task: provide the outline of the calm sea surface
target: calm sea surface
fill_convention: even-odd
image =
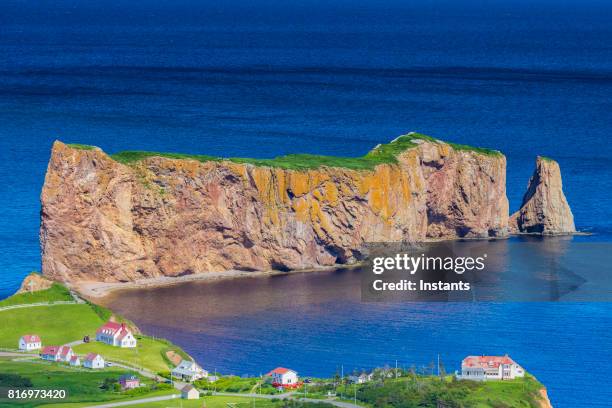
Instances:
[[[296,5],[275,1],[235,2],[108,2],[103,9],[89,2],[5,0],[0,3],[0,249],[0,297],[12,294],[25,274],[41,267],[38,240],[40,190],[53,140],[94,144],[109,152],[130,149],[200,153],[213,155],[267,157],[296,152],[352,156],[364,154],[373,146],[412,129],[451,141],[501,149],[508,157],[508,194],[513,210],[518,206],[537,154],[553,157],[561,163],[565,189],[579,228],[596,234],[576,241],[611,241],[612,171],[612,8],[608,2],[590,1],[490,2],[431,2],[418,6],[391,1],[339,1],[332,5],[312,0]],[[426,364],[439,352],[452,368],[464,353],[511,353],[549,386],[555,407],[610,406],[612,400],[605,382],[611,355],[610,304],[427,304],[381,305],[361,304],[356,297],[353,271],[182,287],[202,312],[173,328],[148,310],[178,289],[156,289],[137,301],[128,296],[123,304],[144,305],[125,312],[152,332],[167,336],[199,357],[208,368],[255,374],[281,362],[311,374],[329,374],[339,365],[362,367],[395,362]]]

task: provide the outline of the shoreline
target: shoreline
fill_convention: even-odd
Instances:
[[[170,277],[172,276],[165,276],[141,279],[131,282],[112,282],[82,281],[69,284],[71,288],[77,292],[83,297],[89,300],[93,299],[100,300],[118,292],[131,290],[146,289],[152,289],[171,286],[191,282],[212,282],[235,279],[267,277],[283,275],[289,275],[301,273],[333,271],[342,268],[352,268],[360,266],[361,262],[348,265],[338,264],[324,267],[287,271],[272,270],[260,271],[248,271],[232,270],[212,272],[205,272],[182,276]]]
[[[342,268],[350,269],[361,266],[364,262],[357,262],[349,264],[338,264],[327,266],[286,271],[275,270],[253,271],[231,270],[223,271],[203,272],[182,276],[163,276],[151,278],[145,278],[130,282],[101,282],[97,281],[63,282],[86,299],[102,299],[121,291],[165,287],[190,282],[213,282],[224,280],[278,276],[302,273],[332,271]],[[549,235],[534,233],[514,233],[499,237],[479,238],[460,238],[450,239],[446,238],[432,239],[421,242],[421,244],[455,241],[504,240],[514,237],[527,236],[540,237],[587,236],[594,234],[587,232],[578,231],[570,233]]]

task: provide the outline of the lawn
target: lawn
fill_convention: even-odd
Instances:
[[[79,354],[86,354],[90,352],[95,352],[100,354],[107,359],[127,363],[134,366],[145,368],[156,373],[159,372],[169,371],[169,366],[163,356],[170,348],[184,354],[179,348],[161,340],[157,340],[146,336],[137,336],[138,342],[137,348],[120,348],[111,346],[98,342],[93,342],[76,346],[73,348]]]
[[[16,294],[4,300],[0,301],[0,307],[22,304],[27,304],[43,302],[64,301],[72,301],[73,299],[68,289],[58,283],[54,283],[49,289],[28,293],[24,293]]]
[[[37,360],[16,362],[5,358],[0,358],[0,373],[10,373],[30,380],[32,384],[32,389],[57,389],[66,390],[69,400],[74,402],[85,401],[95,402],[126,398],[124,394],[104,390],[99,387],[106,378],[116,378],[129,372],[123,369],[108,369],[96,371],[83,368],[76,368],[65,365]],[[5,399],[0,399],[0,406],[8,406],[30,407],[42,404],[58,403],[55,401],[37,401],[36,403],[25,401],[20,402],[12,401],[9,406]],[[1,384],[0,385],[10,386],[10,384]]]
[[[316,408],[332,407],[328,404],[291,402],[288,400],[286,405],[282,400],[272,400],[243,397],[215,396],[205,396],[197,400],[185,400],[177,399],[143,404],[131,405],[135,407],[168,408],[201,408],[205,402],[207,408],[228,408],[229,404],[234,404],[235,408],[279,408],[283,407]]]
[[[0,327],[0,347],[17,349],[19,338],[24,334],[38,334],[41,338],[43,345],[59,345],[81,339],[87,334],[92,335],[103,322],[88,304],[70,304],[68,305],[40,306],[0,311],[0,319],[2,323]]]
[[[115,160],[124,164],[129,164],[140,161],[149,157],[164,157],[178,159],[191,159],[203,162],[227,160],[236,163],[241,163],[295,170],[302,170],[318,168],[322,166],[345,168],[357,170],[369,170],[380,164],[388,163],[390,164],[397,163],[397,156],[404,151],[417,146],[417,140],[424,140],[437,143],[438,141],[432,137],[416,133],[412,133],[398,137],[388,144],[380,144],[362,157],[347,157],[327,156],[308,154],[294,154],[276,157],[271,159],[239,158],[223,158],[204,155],[139,151],[125,151],[110,155]],[[500,152],[488,149],[449,143],[456,150],[467,150],[486,155],[502,156]],[[90,150],[92,146],[74,145],[69,145],[75,148]]]

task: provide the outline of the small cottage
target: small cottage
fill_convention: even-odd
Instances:
[[[198,399],[200,395],[198,390],[192,385],[190,384],[186,384],[181,390],[181,398],[186,399]]]
[[[70,346],[47,346],[42,349],[40,353],[40,357],[45,360],[52,361],[61,361],[69,363],[71,359],[75,354]]]
[[[272,385],[276,387],[280,386],[285,387],[294,387],[298,385],[298,377],[297,373],[293,370],[282,367],[278,367],[267,374],[271,379]]]
[[[70,360],[69,364],[72,366],[80,366],[81,364],[80,358],[76,355],[73,355]]]
[[[127,375],[122,375],[119,379],[119,383],[121,387],[123,390],[136,388],[140,386],[139,378],[137,376],[133,375],[125,374]]]
[[[28,351],[37,350],[42,347],[41,339],[38,335],[30,334],[22,335],[19,340],[18,345],[19,350]]]
[[[201,367],[195,362],[190,360],[182,360],[181,363],[172,370],[172,376],[178,379],[190,382],[203,378],[208,377],[209,373]]]
[[[83,366],[87,368],[94,369],[100,369],[104,368],[105,364],[105,362],[102,356],[98,354],[94,353],[89,353],[85,358],[83,362]]]

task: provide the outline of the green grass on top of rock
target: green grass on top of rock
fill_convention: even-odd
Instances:
[[[83,150],[92,150],[96,148],[96,146],[89,145],[85,144],[80,144],[76,143],[74,144],[68,144],[68,146],[76,149]]]
[[[241,164],[250,164],[258,166],[274,167],[292,170],[305,170],[318,168],[324,166],[328,167],[345,168],[356,170],[370,170],[380,164],[392,164],[397,163],[397,156],[406,150],[416,147],[419,140],[439,143],[441,142],[429,136],[413,132],[399,137],[387,144],[380,144],[362,157],[347,157],[306,154],[291,154],[268,159],[244,158],[223,158],[206,155],[137,151],[124,151],[110,155],[116,161],[125,164],[131,164],[152,157],[162,157],[176,159],[190,159],[202,162],[217,161],[228,161]],[[449,143],[456,150],[470,151],[480,154],[492,156],[502,156],[499,151],[459,144]]]
[[[549,157],[545,156],[538,156],[543,160],[549,162],[556,162],[555,160]]]
[[[22,304],[26,304],[46,302],[65,301],[69,301],[73,300],[68,289],[62,285],[54,282],[51,287],[47,289],[33,292],[28,292],[16,294],[4,300],[0,301],[0,307]]]

